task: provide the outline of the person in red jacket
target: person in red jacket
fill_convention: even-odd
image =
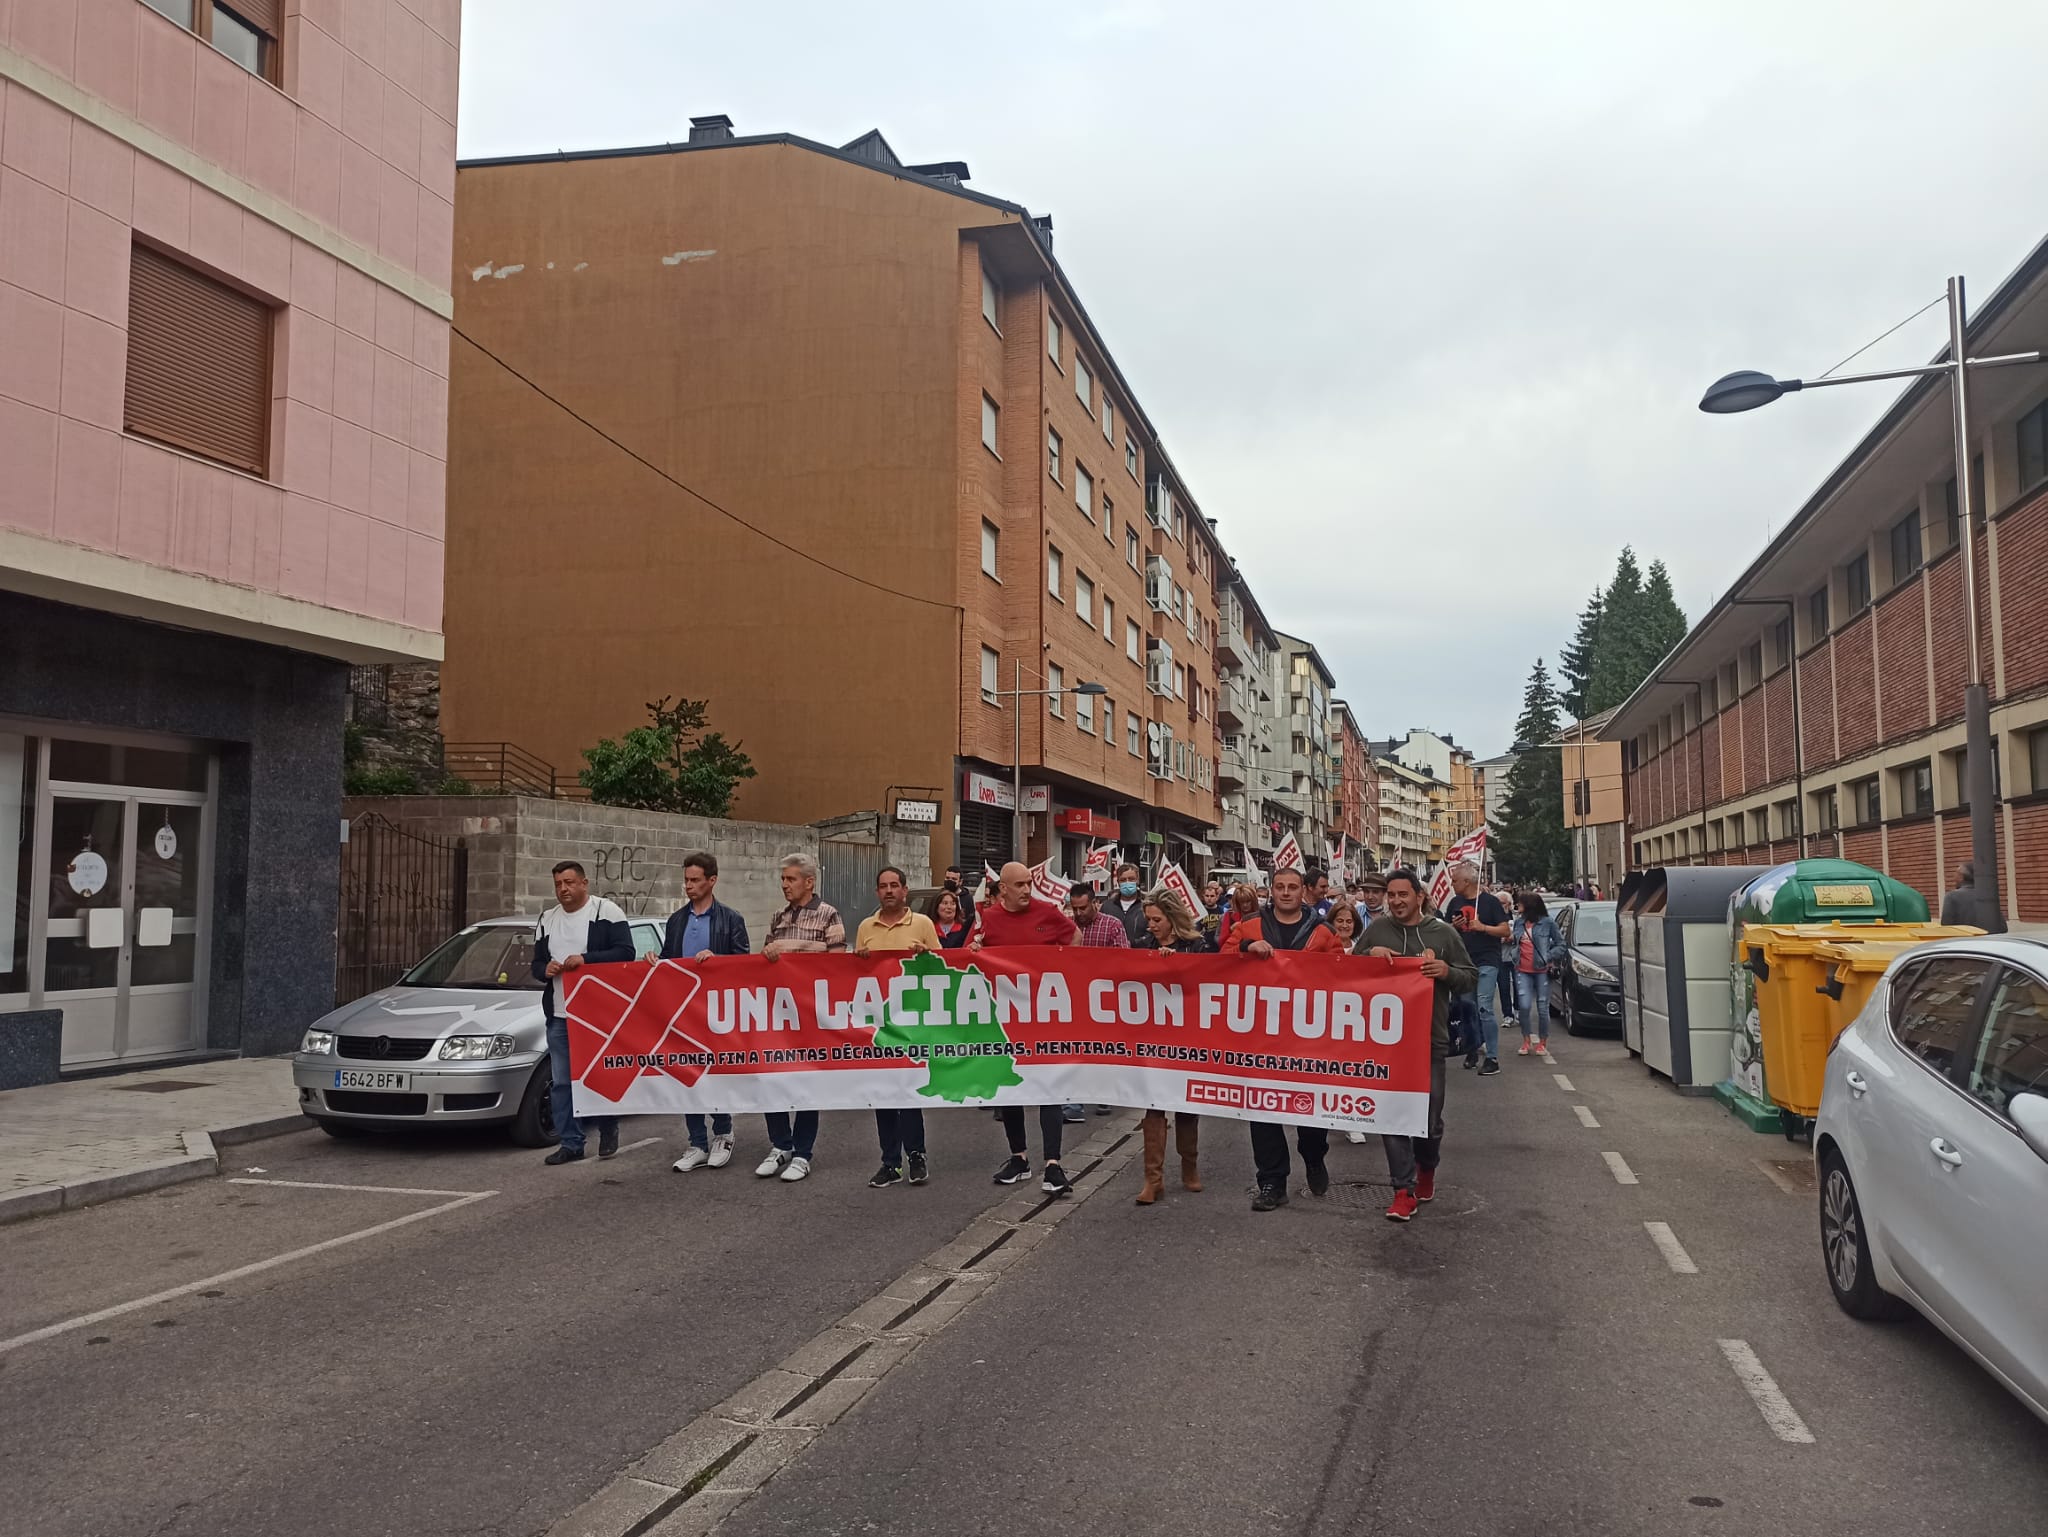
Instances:
[[[995,900],[982,905],[977,911],[969,949],[1073,945],[1078,933],[1074,920],[1057,905],[1033,897],[1031,870],[1020,862],[1011,861],[1002,868]],[[1071,1195],[1071,1186],[1060,1164],[1064,1117],[1062,1105],[1040,1106],[1040,1121],[1044,1153],[1041,1188],[1053,1196]],[[1030,1171],[1023,1108],[1011,1104],[1000,1109],[1010,1155],[994,1177],[996,1183],[1010,1185],[1028,1178]]]
[[[1306,886],[1302,871],[1291,867],[1273,872],[1270,907],[1258,916],[1239,919],[1221,945],[1222,953],[1268,958],[1278,951],[1335,952],[1344,948],[1325,922],[1305,905]],[[1286,1204],[1290,1165],[1284,1125],[1256,1120],[1249,1125],[1259,1186],[1251,1208],[1261,1213]],[[1325,1196],[1330,1185],[1327,1167],[1328,1129],[1303,1126],[1296,1128],[1296,1145],[1301,1156],[1310,1193]]]

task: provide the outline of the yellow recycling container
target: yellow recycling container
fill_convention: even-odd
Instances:
[[[1837,1035],[1861,1010],[1887,966],[1902,951],[1936,939],[1976,935],[1983,931],[1972,927],[1877,922],[1855,924],[1745,925],[1743,939],[1745,965],[1757,976],[1756,996],[1766,1092],[1781,1109],[1809,1119],[1818,1112],[1827,1053]]]

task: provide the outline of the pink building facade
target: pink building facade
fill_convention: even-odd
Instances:
[[[439,659],[460,0],[0,0],[0,836],[0,926],[0,1087],[67,1070],[213,1050],[274,1051],[290,1044],[331,996],[341,739],[348,666]]]

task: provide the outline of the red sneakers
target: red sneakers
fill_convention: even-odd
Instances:
[[[1406,1222],[1414,1217],[1418,1209],[1418,1200],[1414,1191],[1403,1189],[1397,1191],[1393,1201],[1385,1214],[1389,1221]]]
[[[1434,1170],[1418,1170],[1415,1192],[1416,1200],[1420,1203],[1426,1203],[1434,1199]]]

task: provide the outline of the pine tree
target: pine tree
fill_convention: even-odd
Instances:
[[[1604,592],[1596,588],[1579,618],[1574,640],[1560,654],[1560,679],[1564,686],[1562,694],[1563,707],[1571,719],[1584,719],[1590,712],[1588,708],[1593,670],[1598,653],[1604,606]]]
[[[1526,744],[1509,771],[1509,792],[1503,809],[1496,856],[1502,874],[1510,881],[1555,886],[1570,877],[1570,848],[1563,817],[1562,755],[1550,745],[1560,735],[1559,702],[1543,660],[1538,658],[1526,687],[1524,704],[1516,729],[1518,743]]]
[[[1685,615],[1676,602],[1667,568],[1659,559],[1649,567],[1644,587],[1644,607],[1652,668],[1684,638],[1688,628]]]
[[[1625,546],[1617,561],[1615,575],[1604,595],[1598,645],[1582,718],[1622,704],[1653,664],[1642,660],[1649,647],[1642,577],[1632,547]]]

